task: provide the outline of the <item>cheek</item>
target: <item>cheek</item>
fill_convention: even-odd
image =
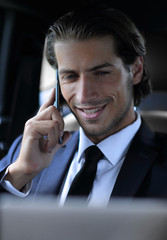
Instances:
[[[104,96],[105,94],[107,98],[108,95],[108,97],[112,97],[117,98],[118,94],[119,96],[122,91],[122,87],[119,80],[113,80],[115,81],[111,81],[104,85],[103,88],[101,85],[101,93],[102,91]]]
[[[64,98],[68,104],[69,106],[72,98],[73,100],[74,93],[75,95],[75,90],[74,86],[67,84],[60,84],[61,92]]]
[[[127,86],[128,78],[127,73],[125,74],[120,73],[118,74],[117,75],[112,82],[112,85],[107,87],[110,88],[112,92],[115,96],[123,98],[126,94],[127,90]]]

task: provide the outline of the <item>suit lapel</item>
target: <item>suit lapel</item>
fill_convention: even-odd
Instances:
[[[155,138],[154,133],[150,131],[144,123],[143,122],[139,130],[134,138],[129,150],[127,154],[122,167],[119,174],[111,196],[112,197],[126,197],[135,196],[142,183],[142,182],[147,174],[147,173],[152,165],[157,155],[157,151],[158,145]]]

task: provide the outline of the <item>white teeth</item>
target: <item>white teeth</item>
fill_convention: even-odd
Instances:
[[[99,109],[100,111],[102,107],[98,107],[100,108],[90,109],[83,109],[84,112],[89,114],[93,114],[99,111]]]

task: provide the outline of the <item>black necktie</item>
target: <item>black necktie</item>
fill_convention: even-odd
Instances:
[[[75,177],[72,183],[69,191],[68,196],[88,196],[92,188],[93,184],[96,174],[98,161],[103,158],[103,154],[97,146],[91,146],[85,150],[85,162],[83,166],[76,176]]]

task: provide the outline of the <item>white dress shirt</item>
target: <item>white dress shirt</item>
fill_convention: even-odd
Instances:
[[[141,119],[138,113],[136,115],[137,117],[135,121],[120,131],[112,135],[105,139],[97,145],[104,155],[104,158],[100,160],[98,164],[96,176],[93,186],[92,190],[88,198],[89,204],[90,206],[101,205],[106,206],[108,202],[120,170],[131,142],[134,136],[138,130],[141,124]],[[71,164],[66,178],[60,194],[60,205],[63,205],[69,190],[71,184],[75,176],[82,167],[84,163],[84,153],[85,149],[94,144],[88,139],[84,133],[81,127],[79,130],[79,143],[78,152],[76,152],[73,160]],[[7,181],[3,181],[3,186],[11,193],[21,197],[25,197],[29,194],[31,185],[29,183],[26,187],[26,191],[25,189],[23,193],[17,190]]]
[[[97,145],[104,155],[104,158],[100,160],[98,164],[96,176],[93,186],[92,190],[88,198],[89,204],[94,206],[97,205],[101,205],[105,206],[108,202],[118,175],[120,170],[129,147],[132,140],[134,136],[138,130],[141,124],[141,119],[139,114],[137,113],[136,121],[120,131],[112,135],[105,139]],[[67,177],[60,196],[60,205],[63,205],[67,195],[69,189],[73,179],[78,172],[82,167],[84,163],[84,150],[90,146],[94,144],[88,139],[84,133],[81,127],[79,131],[80,131],[79,145],[78,151],[75,155],[68,172]]]

